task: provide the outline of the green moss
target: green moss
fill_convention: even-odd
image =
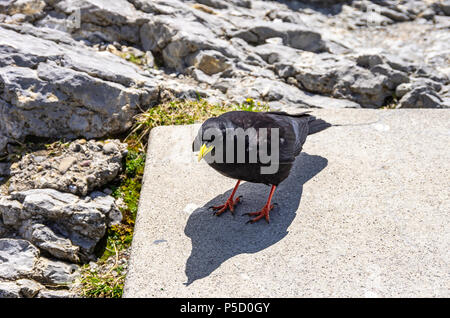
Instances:
[[[145,166],[145,154],[139,152],[133,149],[129,149],[129,152],[126,159],[125,170],[127,177],[133,178],[135,177],[143,174]]]
[[[126,59],[131,62],[138,65],[145,65],[144,58],[136,57],[134,54],[128,53],[126,54],[125,55]]]
[[[118,208],[122,211],[123,219],[122,224],[113,226],[107,230],[106,238],[106,246],[101,259],[106,259],[112,255],[115,247],[121,250],[129,247],[131,243],[135,219],[137,213],[143,176],[145,165],[145,152],[138,152],[129,145],[128,154],[124,163],[124,172],[112,187],[112,196],[117,199],[119,199],[124,203]]]

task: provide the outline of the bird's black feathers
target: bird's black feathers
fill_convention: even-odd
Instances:
[[[193,144],[193,150],[197,150],[204,143],[209,143],[213,141],[203,139],[203,132],[210,128],[218,129],[224,133],[228,129],[232,129],[241,128],[246,131],[249,128],[255,128],[257,132],[259,128],[266,128],[268,133],[267,136],[267,143],[270,150],[271,146],[271,128],[278,128],[279,136],[279,161],[276,172],[272,174],[261,174],[261,167],[270,165],[270,163],[265,164],[259,161],[259,154],[260,150],[258,147],[258,161],[255,163],[247,162],[248,155],[246,154],[246,163],[228,162],[219,163],[215,162],[207,162],[210,166],[225,176],[251,182],[270,184],[277,185],[284,180],[288,176],[293,163],[295,159],[300,153],[308,135],[317,132],[332,126],[323,120],[318,119],[306,112],[295,114],[274,111],[270,112],[262,112],[230,111],[218,117],[210,118],[203,123]],[[251,136],[248,138],[262,138],[258,132],[255,136]],[[246,140],[246,153],[249,150],[248,145]]]

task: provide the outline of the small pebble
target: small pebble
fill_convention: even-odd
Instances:
[[[106,155],[107,154],[113,153],[118,151],[118,149],[116,145],[117,144],[112,143],[108,143],[103,146],[103,151]]]
[[[80,166],[85,167],[87,167],[91,165],[91,160],[84,160],[86,161],[82,161],[80,164]]]

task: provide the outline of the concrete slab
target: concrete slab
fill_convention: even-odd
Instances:
[[[124,293],[125,297],[375,297],[450,296],[449,250],[450,236],[450,112],[446,110],[348,110],[313,110],[314,114],[332,123],[347,126],[335,127],[309,137],[290,176],[277,190],[273,200],[280,205],[271,213],[271,223],[244,224],[249,218],[241,214],[262,208],[270,188],[259,184],[243,183],[237,192],[245,198],[237,208],[236,215],[226,214],[218,218],[206,209],[209,205],[223,204],[236,182],[220,175],[204,163],[197,163],[191,151],[191,144],[199,125],[155,128],[151,134],[145,178],[132,247],[130,266]]]

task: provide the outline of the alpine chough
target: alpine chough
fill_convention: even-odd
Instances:
[[[217,216],[228,210],[233,214],[235,205],[240,202],[241,197],[234,198],[241,180],[257,183],[263,183],[272,186],[267,202],[260,211],[248,213],[246,214],[254,217],[247,222],[253,223],[263,218],[269,223],[269,213],[273,208],[271,201],[276,188],[289,174],[295,159],[300,153],[308,135],[318,132],[332,125],[305,112],[297,114],[290,114],[283,112],[263,112],[231,111],[216,117],[207,119],[202,125],[193,143],[193,151],[199,151],[198,160],[205,159],[209,165],[223,175],[238,180],[230,196],[223,205],[211,207]]]

